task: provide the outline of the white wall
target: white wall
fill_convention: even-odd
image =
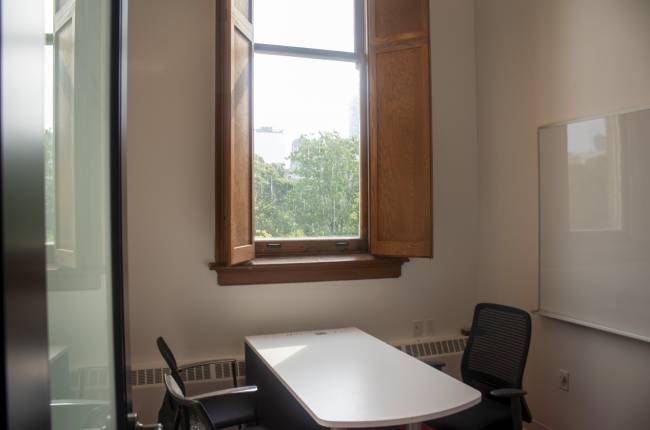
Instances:
[[[132,365],[161,363],[154,341],[158,335],[165,335],[181,361],[243,353],[243,336],[258,333],[354,325],[389,341],[411,337],[411,320],[433,318],[438,334],[455,332],[469,323],[475,298],[476,252],[478,224],[474,18],[472,0],[432,0],[431,13],[434,180],[434,228],[435,260],[415,260],[406,264],[400,279],[278,285],[220,287],[207,265],[213,259],[214,239],[214,30],[214,1],[130,0],[129,16],[129,114],[127,183],[128,203],[128,271]]]
[[[491,0],[476,2],[476,17],[480,208],[480,246],[478,278],[479,299],[496,301],[533,309],[537,306],[537,175],[536,128],[540,125],[650,104],[650,0]],[[650,345],[551,320],[535,317],[532,347],[526,382],[533,414],[538,421],[555,430],[646,429],[650,420],[650,366]],[[571,392],[559,391],[559,368],[571,371]]]

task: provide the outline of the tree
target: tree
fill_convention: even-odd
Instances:
[[[301,226],[307,236],[353,236],[358,234],[359,188],[359,147],[358,140],[341,138],[337,133],[321,133],[318,137],[310,138],[302,135],[296,148],[292,153],[290,158],[292,163],[291,174],[297,178],[294,185],[287,198],[291,203],[296,223]]]
[[[314,237],[355,236],[359,234],[359,209],[360,199],[359,176],[359,141],[355,138],[342,138],[338,133],[330,132],[311,137],[302,135],[289,156],[290,169],[286,169],[281,163],[267,163],[257,155],[255,159],[256,199],[256,228],[258,237]]]
[[[261,156],[255,155],[254,164],[255,177],[256,233],[257,237],[277,237],[290,236],[295,227],[292,216],[286,209],[286,196],[292,185],[284,165],[280,163],[266,163]]]

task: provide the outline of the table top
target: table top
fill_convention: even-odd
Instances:
[[[247,337],[245,341],[318,424],[332,428],[351,428],[387,426],[422,422],[452,414],[478,404],[482,393],[356,328],[343,328],[330,330],[251,336]]]

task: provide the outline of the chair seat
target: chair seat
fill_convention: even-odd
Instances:
[[[494,399],[484,396],[481,403],[468,409],[452,415],[439,419],[427,422],[428,426],[432,427],[436,430],[508,430],[512,428],[511,409],[509,403],[503,403]]]
[[[214,427],[217,428],[228,427],[242,423],[255,421],[256,417],[256,413],[253,398],[247,394],[240,393],[240,394],[221,395],[200,400],[206,411]],[[256,427],[247,427],[251,429]]]

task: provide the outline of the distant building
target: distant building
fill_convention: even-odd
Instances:
[[[302,142],[301,138],[297,138],[292,141],[292,146],[291,144],[292,152],[292,153],[297,151],[299,150],[302,143]],[[290,162],[290,167],[289,165],[290,172],[292,171],[299,166],[298,162],[291,159]],[[288,174],[289,178],[293,179],[297,178],[297,176],[290,173]]]
[[[269,133],[280,134],[284,133],[284,130],[276,129],[271,126],[262,126],[255,129],[255,132],[260,133]]]
[[[291,152],[291,138],[287,135],[283,129],[278,129],[271,126],[262,126],[256,128],[254,138],[255,154],[263,158],[266,163],[278,163],[287,165],[289,156]]]

